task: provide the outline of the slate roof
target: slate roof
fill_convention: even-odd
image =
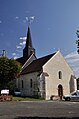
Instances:
[[[26,58],[22,57],[18,58],[17,57],[16,61],[20,62],[23,66],[24,64],[27,60]],[[28,58],[29,58],[29,57],[28,56]]]
[[[25,64],[25,63],[33,53],[35,56],[35,50],[32,45],[31,33],[30,32],[30,27],[28,26],[27,36],[26,41],[25,48],[23,50],[23,57],[22,57],[15,59],[23,65]]]
[[[42,66],[53,56],[57,53],[53,53],[53,54],[48,55],[41,58],[35,60],[30,64],[22,71],[20,75],[22,75],[34,72],[41,71],[42,70]]]

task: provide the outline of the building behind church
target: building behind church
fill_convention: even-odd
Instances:
[[[64,58],[60,51],[55,52],[46,56],[40,57],[42,58],[37,58],[35,54],[35,49],[33,48],[31,36],[30,27],[28,26],[27,36],[25,48],[23,50],[23,57],[18,58],[17,61],[19,61],[22,65],[22,71],[19,76],[16,82],[17,88],[21,91],[21,95],[24,96],[37,97],[46,98],[44,99],[48,100],[55,96],[56,97],[60,97],[62,100],[62,96],[68,94],[77,89],[76,86],[76,82],[74,74],[72,70]]]

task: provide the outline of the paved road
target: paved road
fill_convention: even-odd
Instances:
[[[59,119],[61,117],[62,117],[61,119],[68,119],[66,118],[70,119],[75,118],[75,117],[79,119],[79,102],[73,102],[57,101],[29,101],[23,102],[17,101],[19,102],[0,102],[0,119],[43,119],[41,118],[48,119]]]

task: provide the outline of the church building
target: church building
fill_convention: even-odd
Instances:
[[[35,49],[33,48],[31,36],[30,27],[28,26],[27,36],[25,48],[23,50],[23,57],[18,58],[17,61],[21,63],[22,65],[22,70],[16,82],[17,88],[21,91],[21,95],[23,96],[36,97],[40,97],[46,99],[44,100],[49,100],[55,97],[55,98],[62,99],[63,95],[64,95],[68,94],[77,89],[76,86],[76,82],[74,74],[72,70],[59,50],[51,54],[49,54],[46,56],[40,57],[42,58],[37,58],[35,54]]]

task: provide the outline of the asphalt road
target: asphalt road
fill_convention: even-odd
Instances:
[[[15,102],[11,101],[13,102],[0,102],[0,119],[43,119],[41,118],[48,119],[61,119],[59,118],[64,119],[75,119],[75,118],[79,119],[79,102],[73,102],[57,101],[29,101],[23,102],[17,101],[19,102]]]

